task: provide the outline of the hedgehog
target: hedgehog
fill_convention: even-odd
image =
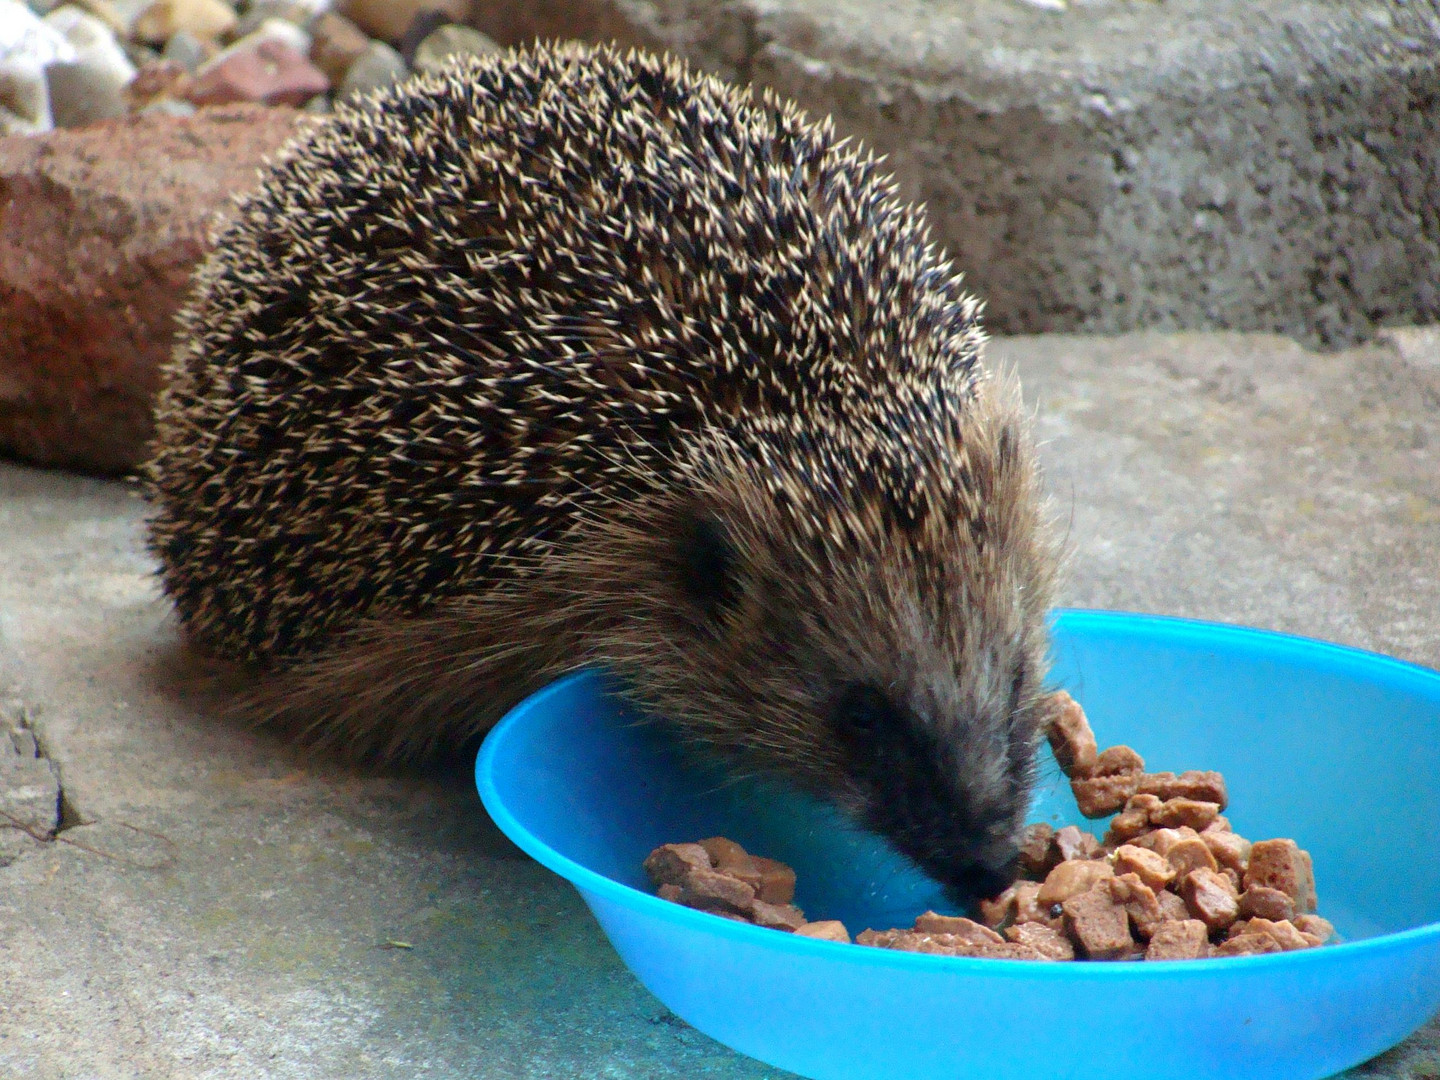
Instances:
[[[195,276],[158,408],[148,541],[185,634],[197,650],[255,673],[246,708],[308,743],[365,758],[412,759],[470,746],[512,703],[562,673],[596,664],[646,713],[673,727],[688,746],[828,798],[960,897],[991,896],[1011,880],[1032,782],[1047,668],[1046,618],[1058,559],[1017,380],[982,365],[981,307],[876,158],[771,92],[738,88],[667,57],[606,47],[543,44],[452,65],[341,109],[295,137],[239,202]]]

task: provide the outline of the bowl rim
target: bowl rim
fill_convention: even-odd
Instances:
[[[843,943],[802,937],[724,918],[680,905],[606,877],[564,856],[537,837],[510,812],[494,781],[494,766],[506,742],[523,725],[528,714],[576,682],[597,677],[595,668],[585,667],[558,678],[513,706],[486,736],[476,759],[476,784],[483,805],[498,828],[524,852],[586,894],[654,918],[744,944],[812,955],[831,955],[828,950],[844,948],[851,962],[867,965],[936,970],[991,977],[1034,979],[1147,978],[1204,977],[1219,967],[1231,971],[1238,962],[1253,972],[1267,967],[1327,963],[1340,954],[1350,960],[1408,950],[1440,938],[1440,920],[1396,932],[1317,948],[1248,956],[1134,963],[1063,963],[942,956],[876,948],[854,948]],[[1317,654],[1339,669],[1384,674],[1391,685],[1424,686],[1440,703],[1440,672],[1379,653],[1315,639],[1242,625],[1151,614],[1080,608],[1056,608],[1051,613],[1051,625],[1098,626],[1153,638],[1194,640],[1197,634],[1224,643],[1263,643],[1269,655]]]

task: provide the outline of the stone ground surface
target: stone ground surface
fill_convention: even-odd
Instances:
[[[60,843],[39,843],[8,829],[0,866],[0,1077],[123,1078],[779,1077],[677,1022],[626,973],[570,889],[516,851],[485,818],[466,774],[375,776],[302,759],[277,743],[218,723],[165,674],[176,636],[140,545],[143,506],[126,485],[3,465],[0,491],[0,728],[30,726],[63,785]],[[1281,338],[1250,336],[1047,337],[996,341],[991,354],[1018,367],[1038,410],[1050,484],[1066,517],[1072,551],[1066,602],[1179,614],[1298,631],[1440,667],[1440,339],[1417,332],[1351,352],[1316,356]],[[1399,1080],[1440,1075],[1440,1024],[1356,1073]],[[0,760],[0,810],[33,813],[48,770],[18,771],[18,753]]]
[[[1433,120],[1440,97],[1440,11],[1432,0],[1165,0],[1073,0],[1064,11],[1021,0],[531,0],[474,0],[471,21],[502,43],[572,36],[668,49],[726,77],[772,87],[886,155],[905,196],[923,201],[936,231],[990,305],[995,326],[1011,332],[1231,329],[1278,331],[1338,345],[1368,338],[1380,325],[1440,320],[1440,143]]]

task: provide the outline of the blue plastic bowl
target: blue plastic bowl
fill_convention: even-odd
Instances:
[[[1233,827],[1253,839],[1292,836],[1314,855],[1322,913],[1334,921],[1345,943],[1302,952],[1191,962],[1056,964],[935,957],[804,939],[692,911],[652,896],[640,864],[654,845],[722,834],[796,867],[798,902],[811,918],[841,918],[852,930],[908,924],[924,908],[945,903],[935,888],[871,837],[852,829],[827,807],[762,782],[735,782],[685,759],[657,726],[639,724],[591,672],[563,679],[519,705],[488,736],[477,763],[478,790],[494,821],[521,849],[575,884],[626,964],[661,1001],[693,1026],[742,1053],[811,1078],[1069,1077],[1320,1078],[1357,1064],[1405,1038],[1440,1008],[1440,862],[1430,850],[1440,815],[1440,674],[1375,655],[1260,631],[1144,616],[1064,611],[1055,621],[1055,680],[1083,702],[1102,745],[1124,742],[1140,750],[1151,769],[1218,768],[1230,784]],[[1036,815],[1055,822],[1081,821],[1053,763],[1047,761],[1049,782],[1039,794]]]

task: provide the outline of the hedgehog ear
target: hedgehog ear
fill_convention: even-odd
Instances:
[[[699,515],[690,520],[687,528],[680,530],[678,569],[679,582],[684,592],[704,613],[707,619],[715,621],[738,603],[740,592],[737,576],[737,556],[727,530],[721,522],[708,515]]]

